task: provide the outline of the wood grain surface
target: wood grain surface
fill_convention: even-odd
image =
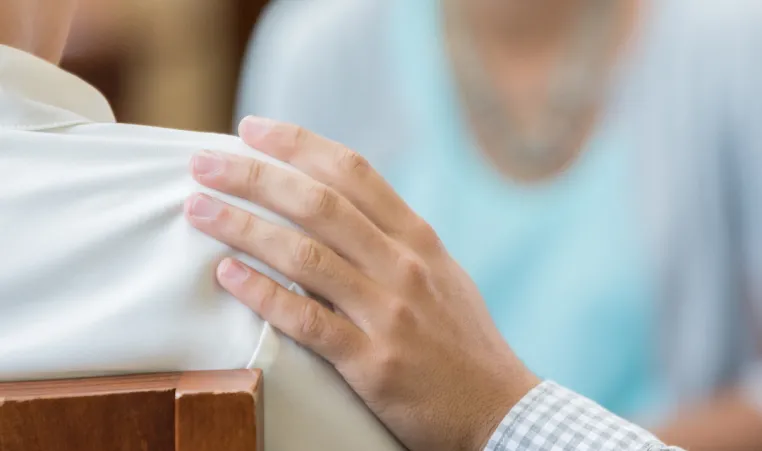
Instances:
[[[235,371],[199,372],[9,383],[0,383],[0,451],[263,451],[262,379],[260,371]]]

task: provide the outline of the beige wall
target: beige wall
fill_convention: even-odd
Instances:
[[[70,41],[69,58],[86,58],[97,61],[105,55],[119,55],[116,59],[120,62],[119,95],[121,119],[133,122],[194,130],[230,131],[232,80],[234,80],[236,26],[233,0],[83,0],[81,11]]]
[[[129,117],[140,117],[142,121],[170,127],[197,130],[230,130],[229,93],[219,88],[231,79],[234,57],[232,44],[234,24],[228,22],[234,17],[229,10],[231,2],[220,0],[131,0],[134,9],[135,23],[140,25],[136,31],[142,51],[135,54],[134,73],[125,89],[126,110]]]

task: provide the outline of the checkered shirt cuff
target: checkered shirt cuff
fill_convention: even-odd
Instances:
[[[666,446],[648,432],[614,415],[593,402],[552,382],[544,382],[529,393],[510,411],[492,437],[485,451],[616,451],[680,451],[676,448]]]

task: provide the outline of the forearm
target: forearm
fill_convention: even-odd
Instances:
[[[616,416],[589,400],[551,382],[545,382],[533,390],[516,405],[505,418],[492,437],[485,451],[505,451],[517,449],[536,451],[575,451],[579,450],[600,451],[677,451],[679,449],[667,446],[650,433]]]
[[[685,448],[699,451],[704,450],[719,450],[736,451],[758,449],[762,449],[762,415],[758,409],[746,400],[745,396],[738,392],[732,392],[719,397],[706,405],[688,410],[656,433],[660,438],[679,445]]]

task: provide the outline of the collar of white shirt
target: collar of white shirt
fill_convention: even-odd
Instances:
[[[20,130],[46,130],[93,122],[115,122],[114,115],[106,99],[98,90],[81,79],[50,63],[33,55],[11,47],[0,45],[0,128]]]

